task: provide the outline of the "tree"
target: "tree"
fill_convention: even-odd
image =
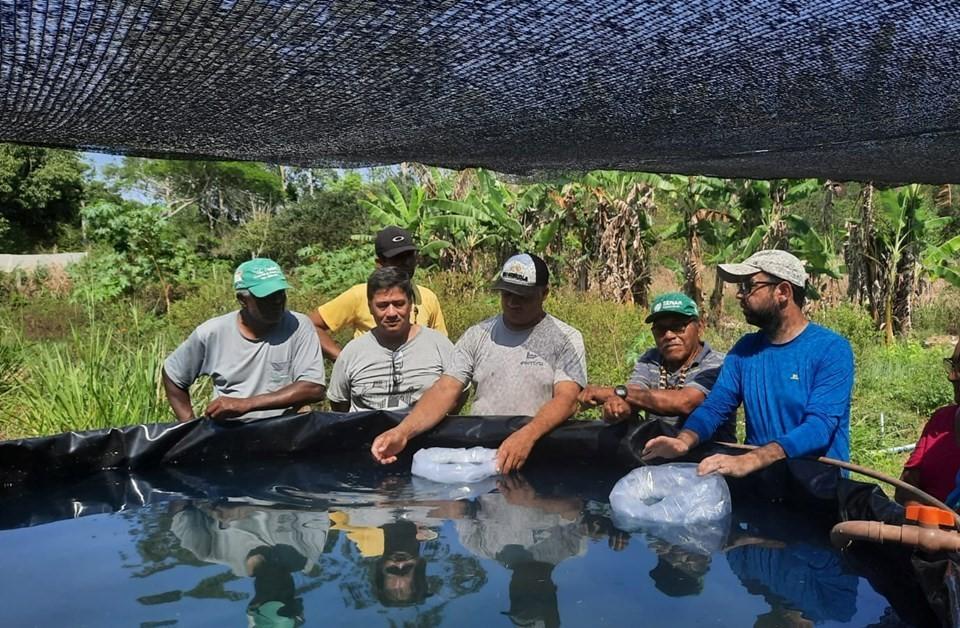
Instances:
[[[169,225],[169,213],[166,208],[141,204],[129,201],[119,204],[103,201],[84,207],[82,213],[91,239],[110,248],[106,251],[92,256],[79,265],[77,272],[86,275],[80,286],[93,301],[103,301],[140,288],[153,281],[159,284],[165,306],[169,308],[172,290],[175,285],[185,280],[191,269],[197,268],[195,256],[182,240],[178,240]]]
[[[278,168],[252,162],[159,160],[127,157],[119,167],[107,167],[104,173],[122,189],[137,190],[160,202],[170,217],[188,208],[194,208],[206,221],[211,231],[223,231],[225,227],[242,223],[259,212],[274,211],[289,199]]]
[[[80,208],[84,199],[84,174],[87,168],[76,152],[5,144],[0,144],[0,222],[6,226],[6,239],[0,233],[0,242],[7,251],[26,252],[54,245],[64,225],[78,226]]]

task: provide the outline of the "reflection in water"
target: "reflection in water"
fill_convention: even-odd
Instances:
[[[540,625],[557,627],[560,623],[556,587],[552,578],[553,568],[568,558],[585,554],[588,545],[578,523],[582,502],[575,497],[553,498],[538,496],[529,483],[516,475],[499,482],[500,492],[481,496],[474,503],[469,517],[456,521],[456,528],[461,543],[474,554],[497,561],[511,571],[509,590],[510,609],[504,612],[515,625],[525,626]]]
[[[750,518],[741,522],[726,554],[730,567],[750,593],[761,595],[770,606],[770,611],[757,617],[755,628],[786,627],[807,627],[826,621],[849,622],[856,614],[858,577],[845,569],[839,556],[822,537],[803,530],[803,522],[795,522],[787,526],[766,512],[755,510],[742,513]]]
[[[482,489],[414,482],[409,476],[356,469],[339,474],[328,471],[338,466],[325,462],[319,470],[282,468],[280,473],[243,476],[231,473],[226,482],[190,480],[212,498],[186,499],[181,495],[135,511],[59,523],[69,531],[91,526],[120,526],[124,532],[103,544],[104,534],[54,532],[44,539],[47,526],[0,533],[0,552],[11,558],[0,572],[0,589],[13,599],[37,597],[26,584],[67,577],[62,590],[84,591],[90,581],[98,582],[83,620],[71,623],[53,615],[25,615],[49,610],[45,604],[9,605],[0,612],[0,625],[238,625],[295,627],[324,623],[372,626],[623,625],[676,626],[708,623],[719,626],[867,625],[882,619],[886,627],[896,625],[884,602],[859,578],[845,571],[821,530],[805,530],[783,513],[735,510],[735,525],[647,528],[624,533],[614,525],[605,496],[613,482],[582,481],[583,469],[540,471],[489,482]],[[91,579],[89,565],[110,562],[110,547],[125,540],[129,543],[115,567],[101,567]],[[30,532],[31,558],[50,547],[56,557],[24,560],[17,541]],[[56,546],[58,538],[70,538],[69,550]],[[97,615],[106,607],[113,615]]]
[[[252,624],[258,626],[297,626],[303,623],[303,601],[296,597],[292,572],[309,573],[324,551],[330,522],[326,512],[281,509],[235,503],[213,504],[201,502],[196,504],[176,505],[171,528],[183,548],[189,550],[201,561],[228,565],[236,576],[248,576],[254,578],[254,595],[246,609]]]

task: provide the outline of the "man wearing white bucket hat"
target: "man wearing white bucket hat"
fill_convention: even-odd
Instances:
[[[849,460],[849,418],[853,376],[853,357],[849,342],[837,334],[808,320],[802,311],[807,277],[803,262],[788,252],[763,249],[741,263],[721,264],[718,271],[724,280],[738,284],[737,294],[746,322],[759,327],[760,331],[743,336],[728,353],[719,377],[709,396],[689,417],[678,438],[658,437],[648,442],[643,452],[645,461],[682,456],[699,443],[710,438],[717,426],[735,414],[740,404],[744,406],[746,425],[746,442],[760,447],[741,456],[713,455],[703,460],[698,468],[701,474],[714,472],[739,478],[787,457],[824,455],[841,460]]]

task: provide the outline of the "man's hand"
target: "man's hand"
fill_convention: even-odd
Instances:
[[[609,398],[614,396],[612,388],[589,385],[581,391],[578,396],[578,400],[581,405],[587,407],[595,407],[605,402]]]
[[[610,396],[603,405],[603,419],[609,423],[617,423],[631,417],[633,410],[629,403],[617,396]]]
[[[389,464],[394,463],[397,459],[397,454],[403,451],[407,444],[408,438],[405,432],[398,426],[382,433],[375,439],[371,447],[371,452],[376,461],[382,464]]]
[[[667,459],[671,459],[685,455],[689,452],[690,446],[687,442],[679,438],[663,436],[659,436],[647,442],[641,454],[641,461],[646,463],[659,458]]]
[[[518,506],[532,506],[535,502],[537,496],[535,491],[528,481],[519,475],[499,478],[497,482],[497,487],[507,503]]]
[[[497,459],[496,466],[498,473],[505,475],[521,468],[528,457],[535,443],[535,439],[529,436],[522,429],[515,432],[502,442],[497,451]]]
[[[698,467],[698,475],[705,475],[714,472],[727,476],[741,478],[765,466],[757,456],[748,453],[743,455],[735,456],[720,454],[710,456],[701,461]]]
[[[210,403],[203,414],[214,420],[221,420],[233,418],[246,414],[252,410],[249,398],[240,398],[225,396],[219,396]]]

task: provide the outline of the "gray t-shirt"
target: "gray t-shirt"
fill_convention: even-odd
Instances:
[[[318,336],[310,320],[303,314],[287,311],[277,326],[264,338],[250,341],[241,334],[238,324],[238,310],[206,321],[197,327],[190,335],[164,362],[165,373],[178,387],[186,389],[201,375],[209,375],[213,381],[213,398],[223,395],[244,398],[276,391],[295,382],[303,381],[325,384],[324,366]],[[250,418],[277,416],[296,409],[288,408],[252,412],[244,416]]]
[[[512,546],[523,548],[526,558],[555,565],[571,557],[586,555],[588,540],[580,530],[578,516],[568,520],[562,514],[547,512],[538,508],[508,504],[501,493],[490,493],[477,498],[478,510],[474,518],[454,521],[461,545],[475,555],[500,561],[509,567],[510,552],[503,551]]]
[[[680,384],[681,369],[666,373],[665,388],[672,389],[689,387],[708,395],[717,379],[725,356],[723,352],[713,350],[709,343],[705,342],[684,375],[682,386]],[[662,357],[658,349],[652,348],[643,354],[637,361],[632,375],[628,383],[651,389],[661,389],[661,371]],[[680,426],[686,417],[674,416],[662,416],[647,412],[647,419],[659,419],[669,424]]]
[[[477,390],[472,409],[472,414],[483,415],[533,416],[553,397],[555,383],[572,380],[582,387],[586,385],[586,361],[583,340],[579,331],[548,314],[534,327],[520,331],[511,330],[503,323],[501,314],[470,327],[456,344],[453,366],[444,373],[467,385],[472,382]]]
[[[394,351],[382,346],[372,332],[368,332],[347,344],[334,364],[327,396],[330,401],[343,403],[350,401],[350,412],[386,409],[400,409],[412,406],[452,363],[454,347],[444,334],[422,326],[414,337]]]

